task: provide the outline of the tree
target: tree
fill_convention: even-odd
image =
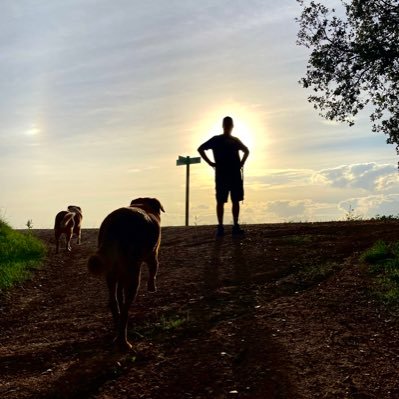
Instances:
[[[373,131],[387,134],[387,143],[395,144],[399,154],[399,0],[363,0],[341,1],[342,9],[329,8],[319,2],[298,0],[302,8],[302,15],[296,20],[299,24],[298,44],[306,47],[311,50],[305,77],[299,81],[304,88],[312,88],[315,93],[307,98],[324,118],[348,123],[352,126],[359,111],[366,107],[371,111],[370,117]]]

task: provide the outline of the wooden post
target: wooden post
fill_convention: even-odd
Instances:
[[[190,182],[190,157],[188,156],[185,158],[187,159],[186,170],[186,195],[185,214],[185,226],[189,226],[189,194],[190,186],[189,188]]]
[[[186,165],[186,183],[185,204],[185,226],[189,226],[189,201],[190,179],[190,164],[198,163],[202,162],[200,157],[196,157],[190,158],[190,156],[186,156],[186,157],[179,156],[176,162],[176,166]]]

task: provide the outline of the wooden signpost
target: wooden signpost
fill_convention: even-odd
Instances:
[[[202,162],[200,157],[193,157],[187,156],[185,157],[179,156],[176,162],[176,166],[186,165],[186,188],[185,209],[185,226],[189,226],[189,191],[190,171],[190,164],[194,164]]]

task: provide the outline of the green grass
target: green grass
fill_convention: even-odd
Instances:
[[[324,280],[334,273],[340,266],[333,262],[327,262],[325,263],[321,263],[309,264],[302,267],[298,274],[298,276],[302,282],[304,284],[308,285],[315,284]]]
[[[372,247],[367,250],[361,255],[360,259],[368,265],[368,270],[374,277],[377,283],[374,289],[376,296],[388,304],[398,306],[399,304],[399,243],[394,243],[388,244],[381,240],[375,243]]]
[[[365,251],[360,257],[361,261],[365,262],[371,265],[377,265],[395,257],[395,256],[391,247],[383,241],[379,240],[370,248]]]
[[[183,326],[188,320],[188,314],[187,317],[181,317],[177,316],[169,318],[167,318],[161,317],[161,327],[164,331],[175,330]]]
[[[16,283],[20,282],[30,277],[33,270],[40,266],[40,264],[45,254],[46,249],[43,243],[30,233],[24,233],[15,231],[6,223],[0,219],[0,292],[11,287]]]

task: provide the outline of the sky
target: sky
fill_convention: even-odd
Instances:
[[[197,147],[208,138],[221,133],[221,119],[228,114],[235,119],[234,134],[250,148],[251,153],[245,168],[245,198],[241,214],[241,223],[343,220],[349,208],[363,218],[381,214],[397,214],[399,207],[399,189],[396,152],[393,146],[386,145],[383,134],[372,133],[367,113],[359,115],[354,126],[324,121],[306,100],[310,94],[297,83],[306,71],[308,50],[296,45],[297,23],[300,8],[295,0],[187,0],[183,1],[93,0],[25,0],[3,2],[0,18],[0,86],[0,215],[16,228],[23,228],[29,218],[35,228],[52,228],[57,212],[72,204],[83,207],[84,227],[98,227],[106,215],[115,209],[129,204],[131,199],[144,196],[157,197],[164,205],[163,225],[184,225],[185,168],[176,166],[177,156],[198,156]],[[191,167],[190,224],[215,224],[214,171],[203,162]],[[227,207],[225,219],[230,224],[231,217]],[[334,6],[336,0],[324,2]]]

